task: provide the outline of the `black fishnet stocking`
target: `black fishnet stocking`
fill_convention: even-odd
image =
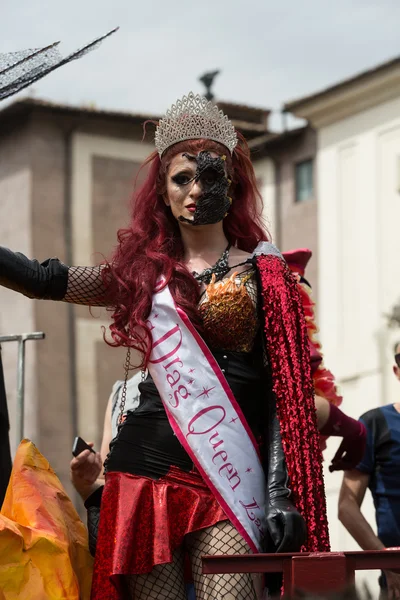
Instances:
[[[196,600],[256,600],[256,594],[252,576],[248,574],[233,574],[203,575],[201,558],[205,555],[228,554],[243,554],[250,553],[250,548],[241,536],[229,521],[223,521],[209,528],[192,533],[186,536],[186,542],[191,560],[196,592]]]
[[[151,573],[144,575],[126,576],[126,581],[128,590],[128,594],[127,598],[137,600],[186,600],[186,596],[184,582],[184,560],[183,562],[184,551],[182,547],[174,552],[172,563],[165,564],[154,567]]]
[[[101,273],[103,266],[96,266],[94,267],[69,267],[68,272],[68,286],[64,301],[70,303],[94,306],[104,306],[107,304],[106,299],[106,290]]]

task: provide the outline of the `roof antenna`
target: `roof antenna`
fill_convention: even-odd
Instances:
[[[198,78],[199,81],[203,83],[206,89],[205,97],[210,101],[214,100],[214,95],[211,90],[211,88],[217,75],[221,74],[220,73],[220,70],[214,70],[216,71],[204,73],[201,77]]]

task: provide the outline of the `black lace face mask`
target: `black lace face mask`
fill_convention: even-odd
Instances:
[[[201,225],[214,224],[223,220],[227,213],[231,204],[231,200],[227,194],[230,183],[225,172],[225,161],[220,157],[212,157],[209,151],[202,151],[197,156],[193,156],[186,153],[183,155],[189,160],[196,161],[197,165],[196,173],[191,181],[200,182],[202,187],[202,193],[196,204],[196,208],[193,219],[188,219],[182,216],[178,217],[179,221],[195,226]]]

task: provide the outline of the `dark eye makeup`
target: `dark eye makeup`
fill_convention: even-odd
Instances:
[[[179,172],[171,177],[172,181],[178,185],[182,186],[186,185],[193,180],[193,175],[186,172]]]

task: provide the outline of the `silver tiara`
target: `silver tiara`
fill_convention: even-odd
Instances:
[[[235,129],[228,117],[212,102],[197,94],[190,93],[177,101],[166,113],[165,117],[159,121],[155,134],[155,146],[160,156],[171,146],[182,141],[192,139],[209,139],[224,145],[232,153],[238,141]]]

